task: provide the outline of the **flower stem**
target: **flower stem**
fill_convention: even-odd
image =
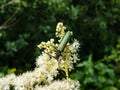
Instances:
[[[68,69],[68,65],[65,65],[65,72],[67,81],[69,81],[69,76]]]
[[[70,81],[68,69],[68,65],[66,63],[65,67],[65,71],[67,83],[68,84],[67,89],[69,90],[70,86],[69,85],[69,79]]]

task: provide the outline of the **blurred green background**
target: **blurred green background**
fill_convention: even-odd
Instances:
[[[0,77],[1,77],[7,74],[14,73],[18,74],[26,71],[34,69],[35,65],[35,60],[41,52],[36,46],[42,41],[47,41],[51,38],[55,38],[55,32],[56,26],[58,22],[63,22],[67,29],[73,31],[74,35],[72,36],[78,40],[79,40],[80,44],[79,56],[81,60],[75,64],[75,70],[70,73],[70,77],[74,79],[79,80],[81,84],[81,90],[120,90],[120,0],[0,0]]]

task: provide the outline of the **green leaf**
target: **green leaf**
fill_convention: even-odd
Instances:
[[[103,89],[101,90],[118,90],[116,87],[112,86],[108,86]]]

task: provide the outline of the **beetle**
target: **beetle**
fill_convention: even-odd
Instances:
[[[71,30],[70,32],[69,30],[64,36],[61,41],[59,45],[58,46],[58,47],[56,51],[56,59],[58,59],[61,54],[66,46],[68,42],[69,41],[72,34]]]

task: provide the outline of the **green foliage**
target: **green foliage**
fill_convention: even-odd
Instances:
[[[94,88],[96,90],[119,90],[120,88],[120,81],[119,77],[120,73],[119,71],[120,67],[120,39],[118,39],[118,43],[115,48],[113,48],[110,55],[104,55],[106,56],[102,59],[95,62],[93,61],[92,54],[91,54],[82,62],[78,63],[77,68],[78,66],[78,68],[75,73],[73,73],[72,72],[71,77],[76,79],[80,81],[82,85],[82,90],[86,90],[87,88],[92,86],[93,87],[88,90],[92,90]]]
[[[16,66],[18,74],[22,69],[22,72],[32,68],[35,66],[29,63],[31,63],[35,62],[35,59],[37,55],[35,54],[40,54],[40,51],[37,50],[37,44],[41,42],[42,39],[43,41],[47,40],[52,36],[54,31],[52,31],[53,27],[52,28],[54,20],[54,19],[52,15],[52,9],[46,7],[49,7],[49,3],[46,3],[45,0],[41,1],[36,1],[38,0],[27,2],[29,1],[20,0],[16,0],[18,1],[12,2],[9,6],[9,1],[4,1],[0,3],[5,8],[0,8],[0,9],[4,11],[5,12],[0,12],[0,17],[2,17],[0,21],[1,27],[5,26],[4,27],[6,28],[1,28],[0,33],[0,63],[1,67],[4,66],[9,65],[7,66],[11,68]],[[47,26],[50,25],[52,26]],[[6,5],[8,6],[5,6]],[[7,24],[4,24],[5,23]],[[22,63],[19,63],[20,62]]]
[[[7,67],[9,66],[3,66],[5,67],[0,68],[0,78],[8,74],[11,74],[16,72],[16,68],[11,68],[11,69]]]
[[[77,65],[78,68],[80,68],[76,70],[76,73],[71,74],[71,77],[76,79],[80,81],[82,85],[82,87],[81,85],[82,90],[84,90],[88,89],[89,86],[89,90],[92,90],[94,87],[94,90],[110,90],[107,88],[110,88],[112,90],[112,88],[114,88],[113,90],[116,89],[114,90],[118,90],[116,84],[116,82],[114,82],[118,79],[116,79],[115,70],[107,65],[102,61],[93,62],[92,55],[93,54],[90,54],[87,59]]]
[[[118,38],[118,42],[115,48],[113,48],[111,54],[109,56],[105,56],[103,60],[107,62],[111,68],[113,68],[115,72],[116,78],[116,83],[117,87],[119,87],[120,89],[120,75],[119,77],[120,73],[120,70],[119,72],[120,68],[120,38]]]
[[[112,55],[106,56],[104,58],[105,60],[109,62],[114,61],[112,62],[119,63],[120,61],[120,38],[118,38],[118,45],[117,43],[116,48],[113,48],[111,54]]]

